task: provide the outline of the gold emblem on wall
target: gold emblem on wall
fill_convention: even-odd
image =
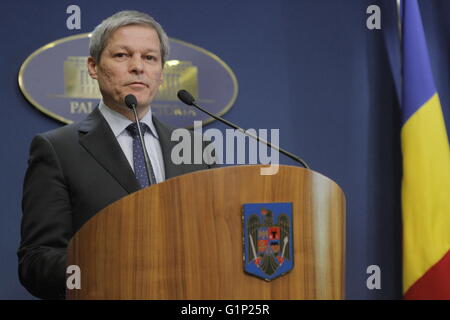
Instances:
[[[60,39],[45,45],[35,51],[25,60],[20,69],[18,78],[19,86],[26,99],[36,108],[47,115],[64,123],[69,123],[81,121],[91,112],[95,109],[101,96],[98,86],[97,81],[89,76],[87,68],[87,56],[90,34],[86,33]],[[170,39],[171,53],[171,60],[167,61],[164,70],[164,80],[152,104],[152,112],[162,121],[175,127],[191,127],[194,120],[201,121],[205,124],[211,122],[213,118],[197,112],[191,107],[185,105],[177,99],[176,93],[181,89],[189,90],[196,99],[212,112],[218,115],[222,115],[230,109],[236,100],[238,89],[236,77],[230,67],[215,54],[201,47],[176,39]]]

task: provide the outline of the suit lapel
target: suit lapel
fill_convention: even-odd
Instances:
[[[152,119],[158,134],[162,153],[165,171],[165,180],[179,175],[184,173],[182,169],[185,166],[175,165],[171,159],[171,152],[173,148],[178,142],[176,141],[171,141],[171,135],[173,130],[162,123],[154,117]]]
[[[85,120],[80,123],[79,131],[82,133],[79,140],[80,144],[110,173],[127,192],[132,193],[140,189],[138,182],[118,142],[108,124],[97,107]]]

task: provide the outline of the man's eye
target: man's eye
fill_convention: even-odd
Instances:
[[[126,54],[124,53],[117,53],[113,56],[116,57],[121,58],[126,56]]]
[[[148,60],[155,60],[156,59],[155,56],[149,55],[147,55],[146,58]]]

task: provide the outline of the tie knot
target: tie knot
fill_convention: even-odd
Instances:
[[[138,128],[137,123],[131,123],[126,129],[130,134],[133,138],[134,137],[138,136],[139,132],[138,133]],[[144,123],[140,122],[140,127],[142,134],[143,136],[149,127]]]

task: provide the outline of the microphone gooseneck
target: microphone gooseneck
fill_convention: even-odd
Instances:
[[[277,146],[273,145],[269,142],[263,139],[256,135],[251,134],[240,127],[220,117],[215,115],[201,107],[195,102],[195,98],[186,90],[179,90],[177,94],[178,98],[184,103],[188,105],[193,106],[217,120],[233,128],[254,139],[259,142],[261,142],[266,145],[281,153],[295,161],[301,164],[304,168],[310,169],[306,162],[297,156]]]
[[[144,152],[144,159],[147,173],[147,177],[150,185],[152,184],[151,177],[151,164],[147,151],[144,139],[142,133],[138,116],[136,110],[137,104],[137,100],[135,96],[131,94],[128,94],[124,99],[124,101],[128,108],[129,108],[133,111],[135,118],[137,126],[140,141],[142,148]]]

